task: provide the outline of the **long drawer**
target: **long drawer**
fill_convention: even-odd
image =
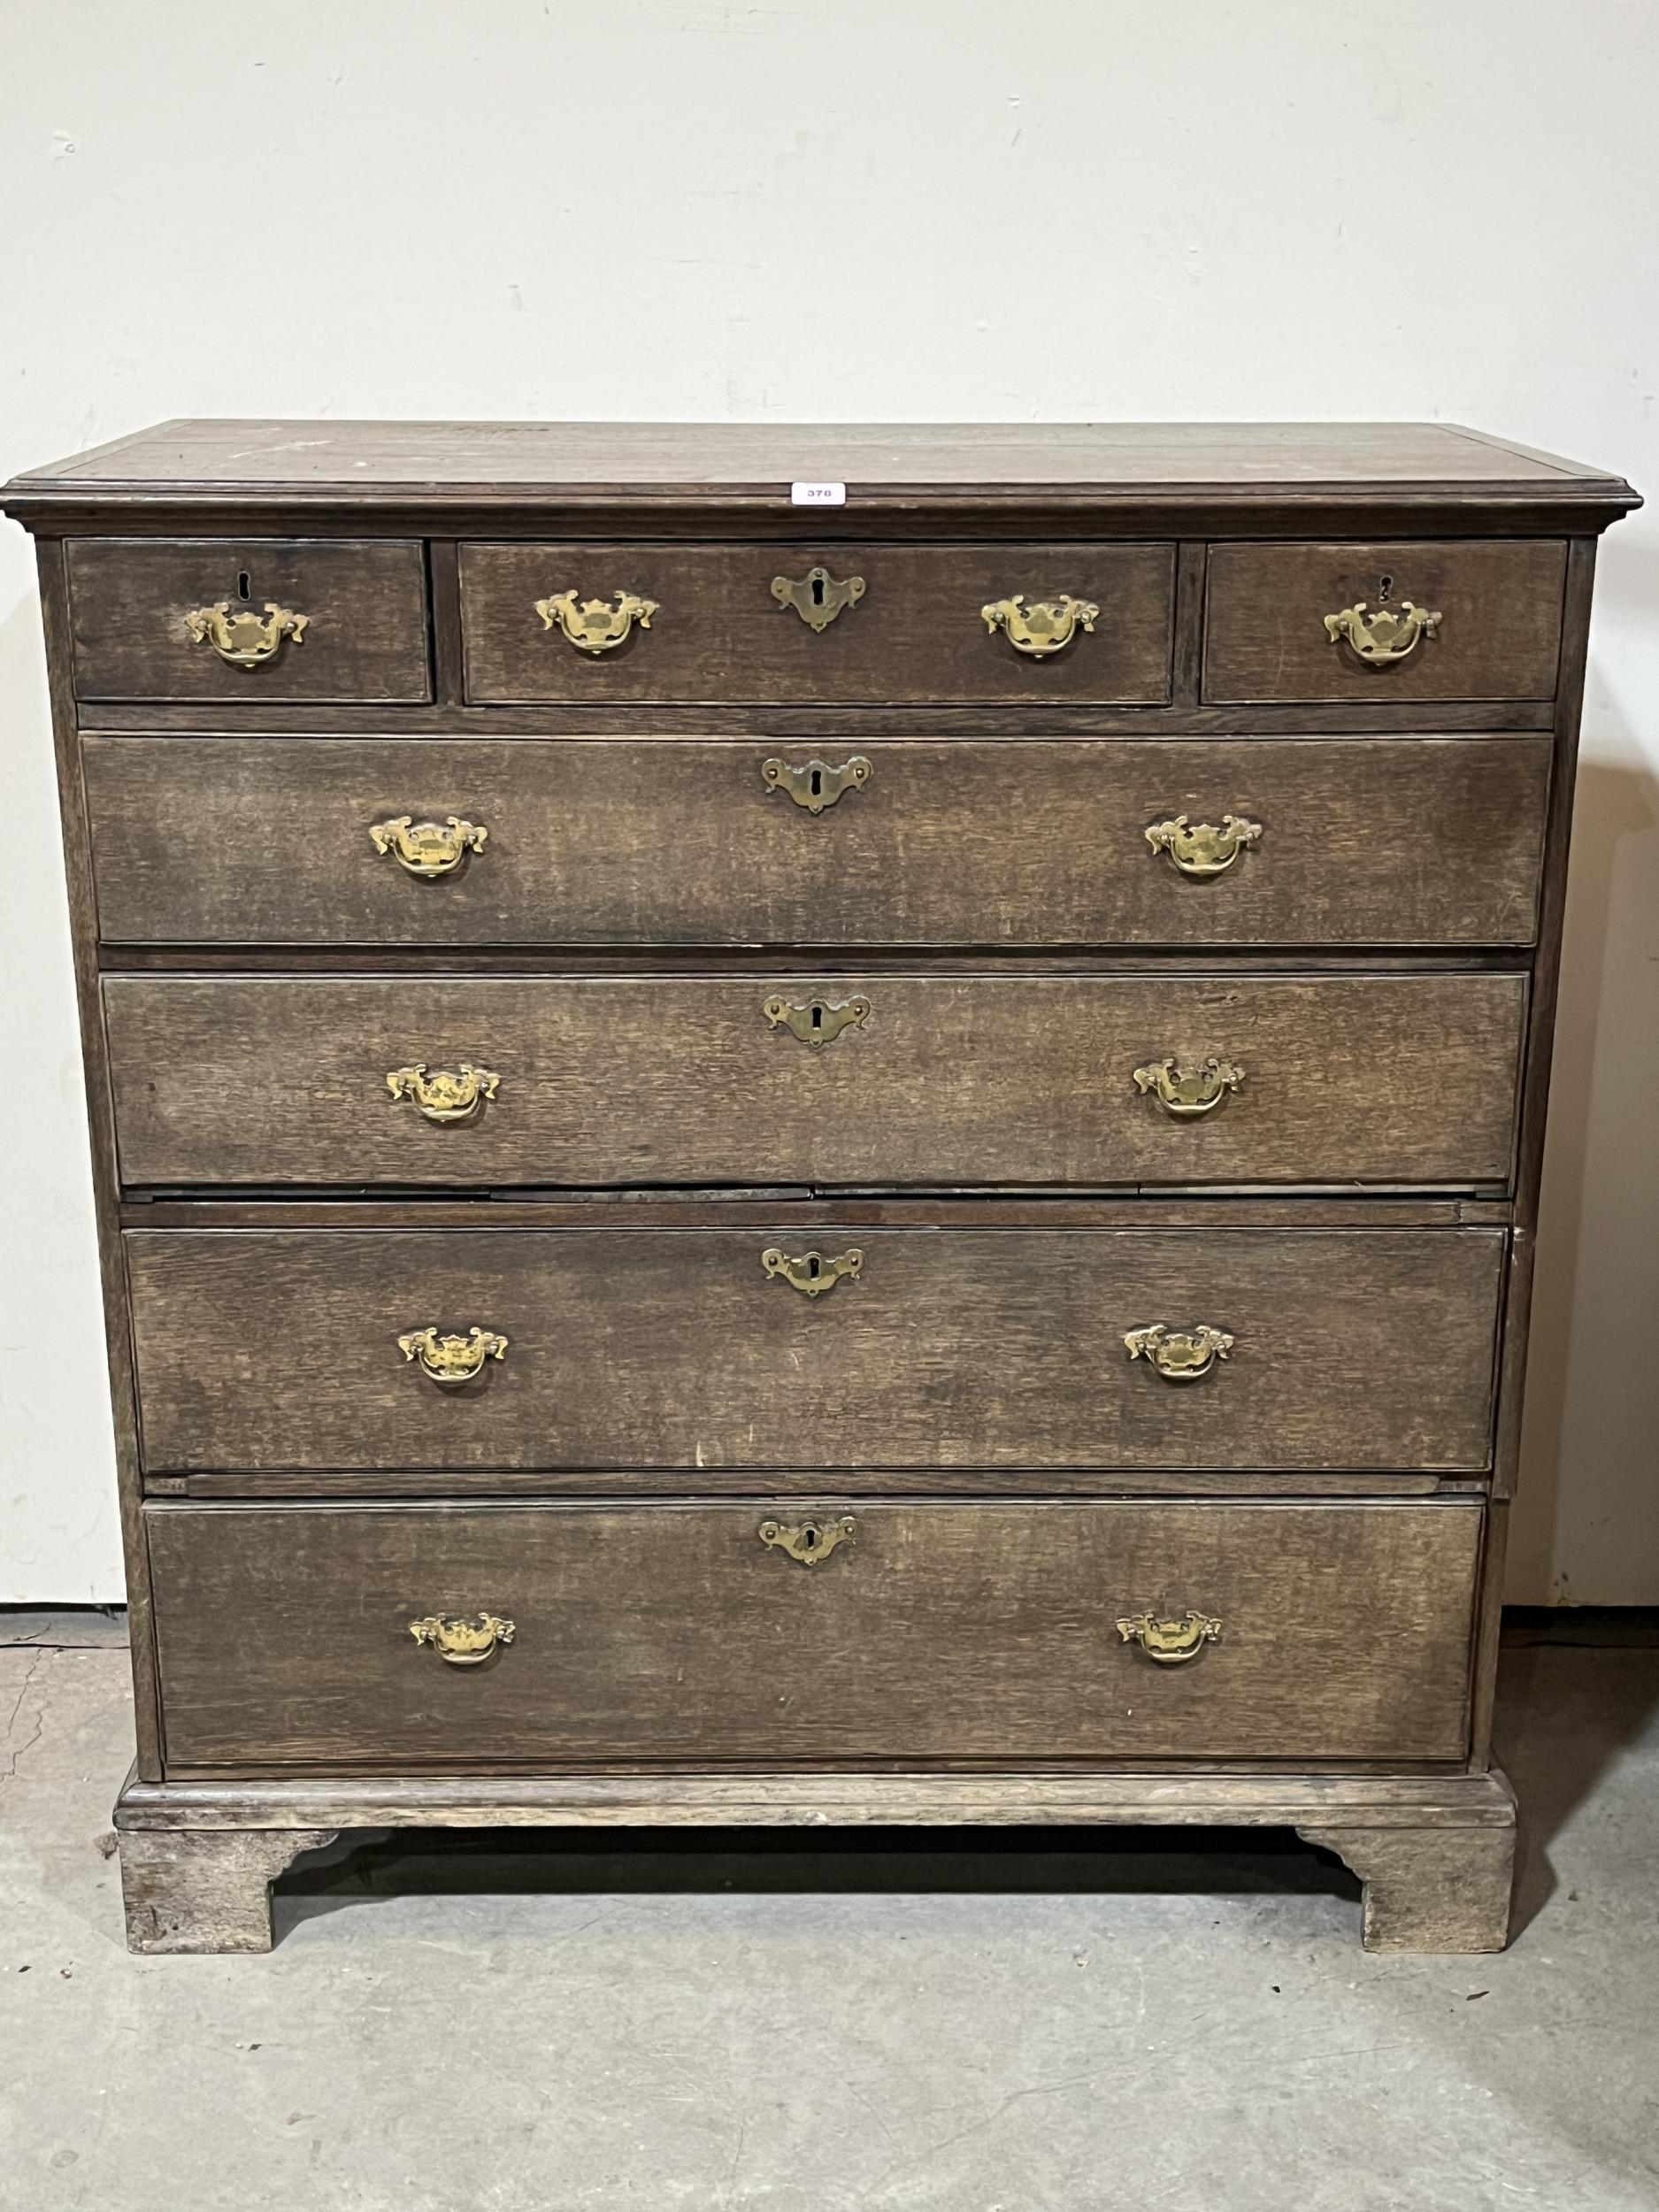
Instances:
[[[632,543],[472,543],[459,549],[460,599],[467,698],[473,703],[1163,703],[1171,692],[1175,548],[1168,543],[847,544],[836,545]]]
[[[1468,1475],[1487,1466],[1503,1233],[1494,1228],[1327,1231],[1217,1227],[1158,1230],[686,1230],[130,1231],[126,1238],[144,1463],[150,1471],[579,1469],[625,1487],[629,1470],[1417,1470]]]
[[[162,1508],[146,1515],[169,1772],[330,1767],[403,1770],[698,1760],[786,1764],[812,1760],[1457,1759],[1465,1748],[1468,1651],[1482,1514],[1478,1502],[1359,1505],[836,1505],[807,1515],[739,1506],[414,1509]],[[795,1557],[811,1528],[821,1539],[810,1564]]]
[[[470,947],[517,944],[907,947],[1525,945],[1533,940],[1550,754],[1547,735],[1273,740],[863,740],[814,745],[759,740],[425,741],[91,735],[82,741],[100,933],[106,942]]]
[[[821,1187],[1255,1183],[1502,1184],[1509,1175],[1526,984],[1520,974],[1022,976],[773,973],[539,979],[109,977],[104,984],[122,1176],[129,1185],[555,1187],[810,1185]]]

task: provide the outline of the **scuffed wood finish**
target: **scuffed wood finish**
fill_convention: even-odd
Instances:
[[[580,703],[961,701],[994,704],[1161,703],[1170,697],[1174,547],[1074,543],[972,546],[836,545],[833,575],[864,577],[865,595],[818,633],[771,593],[775,576],[805,577],[826,549],[805,537],[797,546],[603,543],[463,544],[458,554],[466,699],[478,703],[564,702]],[[981,618],[984,605],[1021,593],[1028,603],[1066,593],[1098,606],[1095,622],[1050,658],[1023,655]],[[536,614],[536,602],[565,591],[612,603],[622,590],[657,602],[648,629],[637,625],[625,643],[596,656],[579,650]]]
[[[1331,1182],[1504,1184],[1509,1176],[1525,981],[1520,975],[1032,977],[802,972],[781,968],[733,977],[482,979],[111,977],[104,984],[124,1181],[129,1185],[746,1186],[1080,1185]],[[500,1075],[499,1094],[469,1121],[436,1125],[388,1093],[387,1074],[411,1064],[455,1071],[464,1060]],[[1178,1120],[1133,1082],[1134,1070],[1171,1056],[1187,1064],[1221,1055],[1247,1070],[1242,1087],[1202,1118]],[[862,994],[868,1018],[821,1047],[765,1018],[767,1002],[846,1004]]]
[[[1308,1824],[1384,1831],[1513,1827],[1515,1800],[1502,1774],[1219,1773],[1211,1769],[1189,1774],[1079,1767],[945,1772],[875,1770],[702,1772],[663,1770],[611,1774],[574,1770],[531,1776],[176,1779],[159,1784],[128,1780],[117,1808],[116,1828],[186,1832],[330,1824],[345,1827],[733,1824],[1088,1824],[1261,1827]]]
[[[168,421],[29,472],[5,490],[43,494],[54,485],[206,492],[237,485],[298,492],[309,488],[371,491],[388,485],[438,495],[457,484],[502,487],[533,506],[536,496],[595,488],[603,498],[660,488],[764,488],[787,495],[792,478],[841,479],[942,497],[980,484],[1100,494],[1119,484],[1164,491],[1179,484],[1328,493],[1396,482],[1442,489],[1468,481],[1610,488],[1619,479],[1461,426],[1438,422],[823,424],[201,419]]]
[[[1213,1231],[684,1231],[188,1233],[133,1233],[127,1238],[146,1463],[151,1470],[579,1467],[588,1471],[680,1467],[690,1487],[703,1469],[1290,1468],[1479,1472],[1487,1465],[1502,1231],[1229,1230],[1221,1217]],[[402,1357],[396,1336],[425,1326],[504,1333],[510,1351],[471,1384],[442,1389]],[[1162,1320],[1175,1329],[1207,1324],[1235,1336],[1233,1352],[1201,1380],[1173,1386],[1124,1348],[1125,1333]],[[775,1243],[787,1251],[862,1249],[862,1272],[813,1300],[764,1271],[760,1255]]]
[[[1621,479],[1448,425],[848,426],[169,424],[19,480],[4,503],[46,539],[42,570],[88,1079],[134,1640],[141,1771],[117,1810],[139,1947],[263,1947],[270,1874],[336,1829],[434,1822],[1193,1820],[1298,1825],[1360,1871],[1374,1945],[1467,1947],[1502,1942],[1514,1806],[1487,1763],[1505,1497],[1512,1486],[1594,536],[1637,500]],[[182,636],[189,609],[238,596],[309,615],[305,645],[246,675]],[[370,821],[456,814],[486,823],[491,843],[446,881],[416,884],[369,847]],[[655,627],[595,661],[542,628],[531,603],[563,588],[657,598]],[[1064,591],[1100,603],[1098,627],[1041,663],[984,630],[986,601]],[[439,1130],[384,1089],[390,1068],[466,1059],[502,1078],[479,1121]],[[1410,598],[1443,619],[1409,660],[1369,669],[1324,635],[1326,613]],[[1151,820],[1259,820],[1263,836],[1223,879],[1193,884],[1145,847]],[[518,1640],[481,1669],[450,1670],[406,1632],[414,1612],[497,1604],[520,1617]],[[1246,1079],[1209,1119],[1179,1124],[1132,1088],[1135,1065],[1218,1055]],[[1179,1390],[1125,1353],[1124,1330],[1154,1321],[1230,1329],[1232,1357]],[[509,1357],[452,1395],[402,1359],[396,1336],[496,1326]],[[1119,1607],[1225,1617],[1192,1667],[1159,1671],[1110,1627]],[[872,777],[816,819],[764,788],[760,762],[862,756]],[[868,1018],[821,1052],[764,1026],[761,1002],[865,993]],[[814,564],[867,580],[864,599],[816,636],[769,589]],[[859,1532],[810,1570],[760,1544],[759,1517],[850,1513]],[[858,1276],[810,1303],[758,1265],[767,1246],[865,1254]],[[842,480],[847,504],[806,514],[788,499],[794,480]]]
[[[308,1778],[127,1783],[115,1814],[124,1862],[165,1870],[168,1912],[190,1922],[201,1949],[229,1947],[212,1939],[225,1916],[191,1912],[196,1869],[225,1863],[224,1847],[242,1838],[259,1847],[244,1863],[273,1866],[348,1828],[515,1827],[883,1825],[1181,1824],[1236,1827],[1306,1826],[1309,1840],[1377,1864],[1395,1836],[1419,1862],[1443,1850],[1445,1866],[1499,1868],[1513,1845],[1514,1801],[1502,1775],[1177,1774],[1051,1768],[1045,1771],[750,1771],[732,1775],[658,1770],[611,1774],[574,1771],[530,1776]],[[1390,1933],[1406,1932],[1396,1902],[1408,1893],[1407,1878],[1373,1886],[1368,1899],[1385,1909]],[[1448,1932],[1417,1917],[1417,1932],[1430,1944]],[[166,1847],[196,1842],[209,1847],[196,1861]]]
[[[134,1953],[157,1955],[259,1954],[272,1949],[270,1886],[299,1855],[334,1841],[336,1831],[286,1827],[269,1831],[226,1829],[184,1832],[120,1828],[118,1832],[127,1947]]]
[[[110,943],[244,946],[483,947],[513,945],[928,947],[1207,946],[1524,946],[1533,940],[1551,748],[1545,735],[1256,741],[841,741],[660,739],[484,741],[88,735],[82,744],[102,935]],[[402,815],[483,824],[488,845],[442,880],[418,880],[373,846],[368,826]],[[1147,843],[1146,829],[1178,815],[1217,825],[1229,811],[1263,826],[1263,839],[1211,881],[1186,877]],[[765,782],[762,764],[869,761],[870,779],[815,817]]]
[[[1409,543],[1216,546],[1210,553],[1203,680],[1206,701],[1431,701],[1543,699],[1555,692],[1567,548],[1563,542],[1422,542]],[[1439,628],[1397,664],[1367,666],[1344,641],[1332,642],[1324,618],[1363,601],[1373,613],[1383,601],[1383,579],[1389,579],[1388,603],[1397,609],[1407,600],[1443,616]]]
[[[1517,1830],[1512,1816],[1509,1824],[1435,1828],[1325,1826],[1299,1823],[1296,1831],[1305,1841],[1334,1852],[1363,1883],[1363,1943],[1368,1951],[1455,1954],[1501,1952],[1509,1939]]]
[[[162,1773],[160,1716],[149,1610],[149,1578],[141,1505],[135,1391],[126,1298],[124,1257],[117,1228],[119,1199],[106,1042],[98,994],[96,906],[84,794],[79,772],[75,710],[72,689],[67,588],[62,544],[44,540],[36,548],[47,659],[55,760],[79,1014],[104,1318],[127,1602],[137,1773],[150,1780]]]
[[[82,539],[67,543],[76,694],[84,700],[424,702],[430,697],[424,550],[419,543],[225,537],[181,540]],[[239,578],[249,578],[248,603],[259,611],[271,601],[309,620],[300,642],[286,641],[271,662],[249,671],[229,665],[206,643],[195,641],[185,625],[188,614],[225,600],[239,605]]]
[[[1482,1508],[1468,1502],[1383,1505],[860,1505],[854,1535],[811,1569],[759,1540],[760,1509],[741,1506],[388,1508],[153,1507],[148,1517],[171,1769],[410,1768],[698,1759],[777,1761],[1117,1758],[1458,1758],[1466,1740],[1464,1678]],[[1152,1608],[1179,1617],[1190,1606],[1223,1621],[1222,1635],[1191,1663],[1160,1668],[1116,1632],[1115,1618]],[[511,1620],[515,1636],[479,1666],[449,1667],[410,1635],[411,1617],[488,1611]]]

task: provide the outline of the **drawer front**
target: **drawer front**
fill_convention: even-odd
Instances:
[[[419,542],[224,538],[196,540],[78,540],[67,543],[75,689],[81,699],[257,703],[262,701],[419,703],[431,697],[424,549]]]
[[[824,744],[659,740],[502,741],[89,736],[82,743],[102,937],[127,943],[481,946],[511,944],[901,947],[1523,945],[1533,941],[1550,755],[1548,736],[1334,740],[851,741]],[[1221,829],[1228,814],[1247,826],[1243,840],[1159,846],[1147,833],[1175,820]]]
[[[1489,1460],[1494,1353],[1504,1234],[1499,1230],[876,1230],[810,1229],[132,1232],[126,1238],[145,1464],[152,1471],[565,1469],[1217,1469],[1482,1471]],[[1190,1338],[1207,1328],[1230,1338],[1203,1373],[1171,1380],[1168,1337],[1129,1351],[1129,1334],[1159,1326]],[[472,1379],[434,1380],[446,1335],[464,1340]]]
[[[1561,541],[1498,541],[1357,544],[1241,544],[1210,548],[1202,695],[1213,702],[1336,702],[1371,706],[1393,701],[1545,700],[1555,694],[1559,652],[1567,549]],[[1417,631],[1403,612],[1407,601],[1439,623]],[[1345,626],[1341,618],[1363,606],[1363,614]],[[1401,618],[1405,626],[1389,626],[1388,614]]]
[[[1525,980],[1509,974],[1206,978],[771,973],[750,977],[466,979],[111,977],[104,983],[121,1171],[127,1184],[595,1187],[645,1184],[839,1187],[1333,1182],[1479,1185],[1509,1178]]]
[[[874,545],[658,544],[470,544],[460,549],[460,586],[468,700],[477,703],[1163,703],[1170,697],[1174,568],[1173,546],[1023,543],[949,546]],[[1080,602],[1094,611],[1073,619],[1064,642],[1050,631],[1040,653],[1019,649],[1005,623],[988,626],[983,610],[1018,597],[1025,610]],[[864,591],[818,627],[772,588],[803,585],[821,567],[835,585],[860,578]],[[598,643],[599,614],[592,613],[596,650],[572,641],[562,624],[592,601],[608,604],[617,642]],[[649,603],[649,621],[630,618],[625,603]]]
[[[621,1762],[1112,1759],[1458,1759],[1465,1750],[1468,1655],[1482,1511],[1472,1502],[1342,1506],[1176,1504],[822,1506],[816,1519],[854,1529],[810,1568],[759,1535],[772,1518],[757,1506],[416,1509],[165,1508],[146,1515],[168,1770],[459,1769]],[[415,1623],[479,1622],[488,1615],[513,1630],[469,1664],[411,1632]],[[1194,1656],[1159,1663],[1116,1624],[1191,1615]]]

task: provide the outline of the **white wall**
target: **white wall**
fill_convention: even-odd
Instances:
[[[1659,12],[1643,0],[1396,0],[1381,12],[1313,0],[1009,10],[997,0],[840,0],[820,7],[692,0],[291,1],[212,12],[179,0],[12,0],[0,22],[0,476],[170,415],[807,419],[1451,418],[1610,467],[1659,494]],[[1607,541],[1594,634],[1514,1599],[1659,1602],[1659,529],[1643,516]],[[22,533],[0,527],[0,862],[6,1257],[0,1279],[0,1600],[112,1599],[119,1582],[80,1086],[32,567]]]

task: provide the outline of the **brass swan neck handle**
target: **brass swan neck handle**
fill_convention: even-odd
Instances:
[[[1092,633],[1100,611],[1098,604],[1064,592],[1053,599],[1025,603],[1024,593],[984,604],[980,616],[993,635],[1000,627],[1017,651],[1031,658],[1045,658],[1058,653],[1071,642],[1079,629]]]
[[[1426,611],[1406,599],[1398,611],[1384,606],[1372,614],[1364,601],[1324,618],[1324,626],[1331,643],[1345,641],[1365,665],[1377,669],[1397,664],[1411,654],[1423,638],[1434,636],[1443,620],[1440,611]]]
[[[511,1618],[483,1611],[472,1621],[436,1614],[410,1621],[409,1627],[416,1644],[432,1647],[447,1663],[458,1666],[477,1666],[489,1658],[498,1647],[514,1641],[517,1625]]]
[[[253,671],[274,659],[286,640],[302,646],[311,617],[296,614],[273,602],[265,602],[263,615],[244,605],[233,611],[232,601],[226,600],[190,612],[185,618],[187,631],[196,642],[207,642],[225,664],[246,671]]]
[[[1218,1360],[1226,1360],[1235,1340],[1232,1334],[1203,1324],[1184,1332],[1172,1331],[1161,1323],[1127,1332],[1123,1340],[1131,1361],[1145,1357],[1165,1380],[1174,1383],[1193,1382],[1209,1374]]]
[[[1184,812],[1148,827],[1144,834],[1155,855],[1163,851],[1180,873],[1199,879],[1213,878],[1231,868],[1243,849],[1260,841],[1263,826],[1228,812],[1223,815],[1220,825],[1191,824]]]
[[[429,819],[417,823],[407,814],[370,826],[369,834],[378,854],[390,854],[407,872],[419,879],[435,879],[455,872],[469,850],[481,852],[488,834],[487,828],[450,814],[442,824]]]
[[[1156,1664],[1166,1666],[1186,1663],[1195,1658],[1208,1643],[1218,1641],[1222,1632],[1222,1620],[1189,1609],[1181,1619],[1162,1619],[1149,1610],[1120,1618],[1114,1624],[1125,1644],[1136,1643]]]

